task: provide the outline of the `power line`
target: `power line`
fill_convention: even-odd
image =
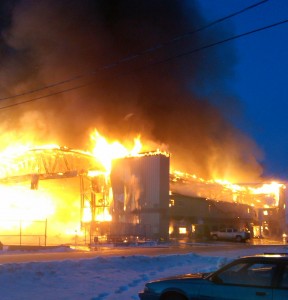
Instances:
[[[226,20],[241,14],[251,9],[270,1],[271,0],[264,0],[260,2],[259,2],[247,7],[240,10],[227,16],[223,17],[212,22],[208,24],[207,25],[195,30],[182,35],[171,40],[171,42],[173,42],[191,35],[193,34],[204,30]],[[162,44],[164,45],[170,43],[169,41],[168,43]]]
[[[259,28],[237,35],[225,39],[211,44],[194,49],[190,51],[173,56],[163,60],[159,60],[146,65],[138,69],[139,70],[147,68],[147,67],[163,63],[195,53],[215,46],[246,36],[262,31],[275,27],[282,25],[288,22],[288,19],[275,23]],[[63,90],[37,97],[24,101],[1,107],[0,106],[0,110],[8,108],[39,100],[49,97],[68,92],[74,90],[82,88],[92,84],[96,81],[96,79],[87,83],[76,86]],[[123,74],[119,74],[116,76],[123,76]],[[131,73],[133,71],[128,71],[127,73]]]
[[[160,49],[183,39],[187,38],[196,33],[200,32],[209,28],[217,24],[236,16],[241,14],[247,11],[263,4],[271,0],[263,0],[226,16],[213,21],[202,27],[175,37],[167,42],[160,43],[152,47],[146,49],[141,52],[128,56],[123,58],[118,61],[105,65],[91,72],[84,74],[80,74],[70,78],[60,81],[32,90],[27,91],[23,93],[14,95],[8,97],[0,98],[0,101],[8,100],[27,95],[31,94],[47,89],[55,87],[87,77],[94,76],[99,72],[104,70],[113,68],[122,64],[133,60],[142,56]]]
[[[195,49],[177,55],[158,62],[151,63],[151,65],[162,63],[178,58],[192,54],[218,45],[237,39],[242,37],[247,36],[254,33],[262,31],[278,26],[282,25],[288,22],[288,19],[281,21],[273,24],[262,27],[254,30],[230,37],[220,41]]]

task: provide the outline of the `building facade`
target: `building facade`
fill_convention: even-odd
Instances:
[[[128,157],[114,160],[112,164],[111,177],[111,184],[113,192],[113,223],[117,232],[121,231],[127,235],[135,232],[137,234],[146,238],[167,240],[169,237],[169,216],[168,212],[169,206],[169,171],[170,159],[169,155],[158,153],[148,153],[133,157]]]

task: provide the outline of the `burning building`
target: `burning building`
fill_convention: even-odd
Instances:
[[[3,242],[11,244],[54,244],[73,243],[92,244],[95,237],[107,240],[128,238],[169,239],[169,232],[175,235],[180,227],[191,233],[196,228],[222,226],[251,227],[256,236],[281,235],[287,228],[285,213],[287,205],[285,185],[277,183],[241,185],[231,184],[227,181],[207,181],[188,174],[174,171],[170,167],[170,155],[162,151],[138,153],[141,148],[139,140],[135,139],[132,151],[124,150],[122,146],[103,142],[103,137],[98,134],[96,145],[92,153],[53,145],[33,148],[17,149],[16,153],[8,151],[1,156],[1,200],[1,218],[0,235]],[[107,149],[116,147],[116,153]],[[105,161],[100,161],[102,155]]]
[[[249,230],[254,237],[281,237],[283,233],[287,232],[287,220],[285,213],[287,205],[286,184],[282,183],[272,182],[232,184],[228,181],[218,180],[204,180],[193,175],[176,172],[171,173],[171,183],[170,188],[173,192],[170,199],[171,213],[171,222],[170,231],[179,236],[179,231],[174,228],[185,228],[184,232],[190,234],[192,232],[197,235],[195,228],[200,228],[201,235],[205,235],[210,230],[218,228],[233,227],[245,229]]]
[[[59,147],[55,145],[50,145],[46,146],[33,148],[15,148],[14,151],[7,151],[1,155],[0,171],[1,205],[1,225],[0,233],[2,241],[7,244],[46,244],[49,235],[49,243],[61,243],[70,242],[71,237],[76,232],[80,232],[79,227],[82,216],[83,203],[79,201],[79,180],[90,170],[96,170],[100,173],[104,172],[103,166],[90,154],[83,151],[70,149],[66,147]]]
[[[169,169],[170,158],[168,154],[157,152],[136,155],[135,149],[140,146],[138,140],[134,141],[135,145],[131,151],[127,151],[122,145],[113,143],[111,147],[102,136],[96,134],[97,140],[93,153],[53,145],[31,148],[16,148],[1,154],[1,185],[2,193],[0,201],[3,215],[1,219],[0,235],[4,244],[43,244],[83,243],[88,244],[93,242],[93,238],[123,237],[128,236],[148,238],[159,238],[168,239]],[[109,150],[114,147],[115,153]]]

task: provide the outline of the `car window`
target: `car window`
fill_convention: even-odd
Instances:
[[[284,288],[288,288],[288,265],[286,265],[284,269],[284,270],[281,282],[280,283],[280,287]]]
[[[252,286],[256,286],[271,287],[272,279],[276,265],[277,264],[265,263],[257,263],[253,264],[249,263],[239,263],[228,268],[217,274],[216,282],[224,284],[243,285]]]

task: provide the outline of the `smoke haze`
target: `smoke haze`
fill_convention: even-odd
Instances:
[[[85,150],[89,145],[89,134],[95,127],[103,134],[121,141],[132,140],[135,135],[140,133],[143,141],[151,141],[171,153],[172,166],[205,178],[230,178],[240,181],[257,180],[263,171],[260,165],[261,152],[252,140],[233,126],[229,119],[237,117],[238,103],[225,86],[225,81],[233,75],[233,66],[236,61],[232,44],[225,44],[171,60],[170,58],[222,39],[234,33],[225,26],[203,31],[155,50],[157,46],[203,26],[205,22],[198,10],[196,1],[161,0],[61,0],[13,0],[5,0],[1,2],[0,77],[0,99],[22,93],[21,97],[1,101],[1,107],[24,101],[28,103],[0,110],[1,147],[7,146],[12,137],[20,141],[30,141],[36,143],[55,143]],[[26,92],[66,80],[63,84],[26,94]],[[142,52],[152,47],[153,51]]]

